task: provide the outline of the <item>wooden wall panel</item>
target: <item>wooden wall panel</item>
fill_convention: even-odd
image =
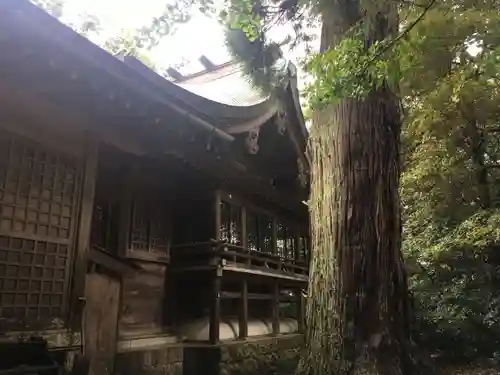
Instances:
[[[86,357],[90,359],[89,375],[111,375],[113,371],[114,359],[116,350],[117,328],[117,324],[120,294],[120,284],[119,280],[104,274],[95,273],[87,274],[85,289],[86,303],[84,313],[84,352]]]
[[[162,328],[164,322],[165,288],[165,265],[152,263],[138,262],[144,271],[138,273],[131,277],[127,277],[123,279],[122,303],[120,322],[120,333],[124,335],[134,335],[135,332],[153,332]]]

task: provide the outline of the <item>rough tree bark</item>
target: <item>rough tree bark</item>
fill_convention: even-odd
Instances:
[[[407,281],[401,249],[401,230],[398,189],[400,170],[400,135],[401,121],[399,101],[387,86],[374,89],[364,100],[344,99],[314,114],[310,137],[311,173],[312,182],[310,202],[313,252],[309,283],[306,328],[306,347],[298,369],[298,375],[355,374],[413,374],[417,368],[413,365],[410,331],[410,307]],[[323,51],[338,42],[353,25],[369,18],[366,46],[397,32],[397,16],[389,1],[385,7],[373,15],[362,14],[358,0],[332,0],[322,11],[323,23],[321,45]]]
[[[479,206],[483,209],[491,208],[492,202],[489,183],[488,172],[485,158],[486,150],[486,136],[485,131],[480,129],[474,107],[473,103],[461,103],[458,109],[462,115],[465,121],[464,128],[462,132],[463,142],[465,149],[471,160],[478,188],[478,200]],[[477,75],[473,78],[477,79]]]

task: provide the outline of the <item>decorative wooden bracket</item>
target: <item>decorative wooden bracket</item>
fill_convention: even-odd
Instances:
[[[247,136],[245,140],[245,144],[248,152],[251,154],[257,154],[259,150],[258,139],[259,141],[260,128],[256,128],[249,131]]]
[[[288,118],[287,117],[286,112],[280,110],[277,114],[276,123],[278,131],[281,135],[284,135],[286,131],[288,122]]]
[[[303,187],[307,186],[308,180],[308,173],[307,168],[301,158],[297,158],[298,174],[298,179],[302,187]]]

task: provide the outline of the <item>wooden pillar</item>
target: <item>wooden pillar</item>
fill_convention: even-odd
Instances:
[[[77,228],[76,250],[75,263],[73,277],[73,290],[71,302],[70,317],[70,325],[75,329],[80,329],[82,318],[82,311],[84,306],[85,280],[87,271],[93,210],[96,180],[98,164],[98,142],[91,134],[85,133],[85,149],[83,165],[83,176],[82,180],[78,221]]]
[[[218,189],[215,193],[215,208],[214,212],[215,216],[215,237],[216,241],[220,241],[221,239],[221,194],[219,190]]]
[[[277,250],[277,221],[275,217],[273,217],[272,220],[272,251],[273,255],[278,255]]]
[[[273,298],[272,302],[273,304],[273,308],[272,327],[273,335],[275,335],[279,334],[279,286],[277,281],[275,281],[273,285]]]
[[[242,247],[247,248],[248,248],[247,226],[247,220],[246,209],[243,205],[241,208],[241,229],[242,243]]]
[[[220,306],[220,294],[222,274],[222,269],[218,267],[216,271],[212,277],[212,287],[210,313],[209,338],[210,344],[216,344],[219,342],[220,316],[221,311]]]
[[[272,217],[272,251],[273,255],[278,257],[278,270],[282,270],[282,261],[281,257],[278,253],[277,240],[277,222],[276,217]]]
[[[240,300],[240,306],[239,329],[239,339],[243,339],[247,338],[248,334],[248,284],[246,278],[242,282],[242,290]]]
[[[120,201],[119,205],[120,209],[120,214],[118,228],[118,256],[126,256],[130,243],[131,218],[132,211],[133,189],[138,167],[134,161],[127,166],[123,172],[123,177],[122,188],[120,194]]]
[[[301,253],[300,249],[301,243],[301,237],[298,233],[295,237],[295,252],[294,257],[295,255],[295,261],[297,262],[306,261],[302,259],[301,258]]]
[[[85,322],[83,329],[84,345],[84,353],[89,362],[89,375],[111,375],[113,374],[117,340],[117,322],[119,313],[120,295],[120,280],[114,277],[98,273],[90,273],[86,279],[86,291]]]
[[[297,310],[297,314],[298,330],[301,334],[305,332],[305,325],[304,318],[305,320],[304,298],[302,294],[302,289],[298,288],[296,292],[297,294],[296,300]]]

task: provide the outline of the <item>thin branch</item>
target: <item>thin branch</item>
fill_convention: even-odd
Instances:
[[[426,6],[427,5],[418,4],[413,1],[409,0],[388,0],[395,3],[399,3],[411,6],[414,6],[420,8],[425,8]]]
[[[426,14],[430,9],[436,2],[436,0],[431,0],[425,7],[419,16],[401,33],[389,43],[388,43],[382,48],[368,61],[363,69],[359,75],[364,75],[369,66],[377,60],[386,52],[391,48],[403,38],[423,19]]]

